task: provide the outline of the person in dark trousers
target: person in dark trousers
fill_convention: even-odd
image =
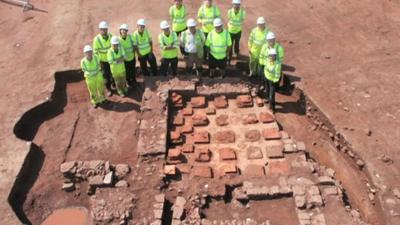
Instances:
[[[178,75],[177,74],[178,58],[179,40],[177,35],[175,32],[171,32],[169,23],[166,21],[162,21],[160,24],[160,28],[162,29],[162,33],[159,35],[158,40],[160,45],[161,51],[161,57],[162,55],[160,70],[160,75],[166,76],[168,72],[168,69],[171,68],[172,74],[174,76]]]
[[[240,52],[240,41],[242,33],[242,26],[246,16],[246,12],[244,10],[241,6],[241,1],[239,0],[232,0],[233,8],[228,11],[228,30],[230,34],[232,40],[233,46],[230,51],[229,56],[229,62],[232,58],[234,52],[237,59],[238,56],[239,58]]]
[[[111,42],[112,34],[108,32],[108,24],[105,20],[99,23],[99,25],[100,33],[94,38],[93,43],[93,48],[94,54],[95,54],[99,57],[101,69],[103,71],[103,75],[106,83],[107,93],[108,96],[112,96],[112,87],[115,87],[115,83],[113,78],[111,74],[110,64],[108,62],[107,57],[107,53],[108,51],[111,47]]]
[[[137,86],[136,79],[136,68],[135,51],[137,47],[135,42],[134,41],[132,36],[128,34],[128,29],[129,29],[127,24],[122,24],[120,27],[120,35],[119,39],[121,47],[124,49],[125,53],[125,63],[124,61],[126,72],[126,79],[129,87]]]
[[[269,107],[272,112],[275,113],[275,95],[277,88],[278,87],[281,74],[281,64],[282,63],[277,60],[277,52],[275,48],[271,48],[268,52],[269,58],[266,63],[264,67],[264,71],[266,92],[267,99],[269,100]]]
[[[140,63],[141,70],[144,76],[148,76],[150,75],[147,64],[148,63],[150,64],[151,72],[152,76],[157,76],[157,65],[156,58],[153,52],[152,38],[149,32],[145,27],[146,23],[144,19],[139,19],[137,23],[138,28],[133,34],[133,39],[137,47],[136,54],[138,55],[138,59]]]

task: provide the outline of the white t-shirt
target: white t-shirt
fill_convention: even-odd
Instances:
[[[191,32],[187,32],[186,37],[186,42],[184,48],[185,46],[185,52],[190,53],[197,53],[197,49],[195,39],[195,34],[194,36]]]

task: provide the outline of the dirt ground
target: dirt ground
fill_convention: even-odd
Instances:
[[[244,3],[248,16],[245,25],[245,31],[249,31],[259,15],[265,16],[271,29],[276,33],[287,52],[286,63],[296,69],[288,74],[300,81],[301,86],[351,144],[355,151],[366,163],[366,169],[376,188],[382,204],[384,218],[381,224],[399,224],[400,204],[393,204],[393,190],[400,187],[399,149],[400,125],[399,94],[396,90],[400,83],[398,71],[400,67],[398,62],[400,45],[400,3],[396,1],[350,1],[346,0],[334,1],[291,1],[249,0]],[[27,143],[16,138],[13,132],[14,125],[25,112],[46,100],[53,89],[55,72],[78,68],[83,44],[90,43],[97,31],[97,25],[100,20],[107,20],[112,28],[111,32],[115,34],[119,25],[127,22],[132,28],[139,17],[149,18],[148,25],[154,40],[159,32],[159,21],[167,17],[168,8],[172,1],[149,0],[144,4],[140,1],[67,1],[31,0],[33,6],[48,12],[34,11],[22,12],[21,8],[0,2],[0,22],[3,34],[0,38],[3,52],[0,56],[1,85],[0,136],[0,174],[0,211],[3,216],[3,224],[19,224],[8,204],[7,197],[27,152]],[[104,152],[98,152],[97,157],[108,157],[117,162],[122,159],[134,163],[136,159],[130,153],[135,152],[135,136],[136,118],[139,105],[138,99],[115,100],[116,109],[130,109],[128,113],[94,110],[89,108],[85,87],[81,84],[70,86],[69,104],[58,118],[43,125],[32,141],[44,147],[49,146],[56,151],[64,151],[69,139],[56,142],[46,142],[48,135],[66,136],[75,128],[78,139],[72,140],[72,149],[78,149],[93,144],[104,147]],[[58,168],[61,158],[53,159],[49,148],[42,167]],[[200,1],[186,1],[192,17],[200,6]],[[73,158],[90,158],[90,149],[84,153],[71,151],[67,156]],[[226,1],[216,1],[225,16],[230,4]],[[291,114],[288,102],[278,114],[285,122],[285,114]],[[35,183],[32,190],[46,190],[46,184]],[[98,122],[112,117],[118,125],[105,124]],[[117,139],[111,139],[105,132],[107,130],[120,134]],[[380,159],[383,153],[392,160],[387,163]],[[242,51],[247,52],[246,42],[242,41]],[[248,32],[244,32],[243,40],[247,40]],[[76,128],[73,122],[80,118]],[[370,136],[366,136],[367,130],[372,131]],[[131,146],[128,150],[120,146]],[[94,144],[91,137],[96,137]],[[51,126],[54,130],[45,129]],[[53,177],[58,175],[46,174]]]

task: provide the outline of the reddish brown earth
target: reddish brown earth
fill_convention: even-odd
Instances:
[[[400,188],[399,148],[400,124],[399,96],[397,89],[400,83],[398,73],[400,66],[398,62],[400,45],[400,6],[398,1],[316,1],[278,1],[252,0],[245,4],[248,14],[243,39],[247,40],[248,32],[253,26],[256,17],[263,15],[286,49],[286,63],[296,69],[289,74],[301,80],[301,86],[323,111],[352,145],[356,152],[366,163],[366,171],[378,191],[377,198],[383,202],[372,207],[382,207],[383,216],[368,218],[368,212],[365,216],[372,224],[399,224],[400,205],[392,192],[395,187]],[[0,22],[3,34],[0,38],[3,53],[0,57],[1,83],[0,137],[1,145],[0,172],[3,176],[0,180],[0,209],[3,224],[19,224],[6,201],[13,183],[27,152],[26,143],[16,138],[13,132],[14,125],[23,114],[49,97],[54,85],[54,71],[78,69],[82,46],[91,41],[96,32],[97,23],[102,19],[108,20],[115,34],[120,23],[127,22],[132,28],[139,17],[146,17],[154,39],[159,32],[158,25],[160,20],[167,17],[169,2],[152,0],[143,4],[140,0],[130,3],[110,1],[61,1],[38,0],[30,2],[36,7],[49,12],[30,11],[23,13],[20,8],[0,2]],[[45,154],[42,171],[32,189],[37,192],[29,195],[27,203],[35,197],[42,210],[41,216],[28,211],[28,217],[39,224],[56,206],[62,207],[74,204],[84,204],[86,200],[78,199],[61,199],[59,189],[48,195],[49,189],[58,187],[59,183],[43,177],[56,178],[59,165],[65,159],[93,159],[93,151],[88,146],[97,145],[95,158],[106,158],[117,162],[136,163],[135,148],[136,108],[139,104],[138,100],[113,98],[118,109],[129,109],[129,113],[90,109],[84,84],[81,82],[68,86],[68,104],[61,115],[42,124],[33,141],[41,147]],[[284,97],[283,109],[277,111],[278,119],[288,131],[308,142],[308,146],[314,142],[320,145],[319,136],[310,136],[301,129],[310,125],[298,116],[293,109],[296,103]],[[200,3],[188,0],[189,13],[193,16]],[[64,152],[79,117],[68,155]],[[386,163],[377,158],[382,154],[389,156],[394,163]],[[352,194],[362,196],[359,200],[368,202],[365,190]],[[360,190],[366,189],[364,182],[354,182],[354,188]],[[217,1],[225,15],[230,4]],[[332,155],[319,155],[319,161],[328,163]],[[339,178],[353,180],[347,176],[350,171],[343,171]],[[365,129],[371,129],[372,136],[366,136]],[[242,44],[243,53],[247,52],[245,40]],[[358,177],[356,172],[349,177]]]

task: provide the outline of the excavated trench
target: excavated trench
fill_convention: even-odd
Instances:
[[[370,182],[369,176],[364,168],[359,168],[355,162],[359,157],[355,154],[350,145],[341,134],[336,131],[335,127],[313,101],[301,90],[289,84],[294,80],[292,76],[287,76],[285,82],[285,90],[279,98],[278,96],[279,107],[277,115],[277,119],[280,125],[297,138],[304,139],[310,148],[310,157],[322,164],[335,170],[337,174],[337,179],[340,180],[346,192],[344,194],[344,202],[354,208],[358,208],[366,221],[373,224],[384,224],[379,201],[375,198],[374,202],[368,201],[368,191],[365,185],[366,181]],[[54,90],[48,100],[26,112],[16,124],[14,128],[14,132],[17,137],[25,141],[32,141],[40,128],[47,121],[61,115],[64,111],[64,107],[68,104],[66,86],[71,83],[81,82],[83,77],[81,72],[77,70],[72,70],[55,73],[55,83]],[[8,199],[11,206],[22,223],[27,224],[32,224],[27,217],[23,209],[23,206],[27,196],[41,171],[46,156],[42,149],[34,143],[31,143],[29,153],[15,182]],[[322,143],[323,147],[318,149],[314,148],[315,137]],[[309,124],[316,124],[317,130],[311,134],[308,128]],[[294,124],[298,121],[299,125]]]
[[[84,79],[81,70],[68,70],[54,73],[55,84],[54,89],[51,95],[47,101],[31,109],[25,113],[23,115],[15,125],[13,130],[16,137],[29,142],[29,151],[19,173],[8,198],[9,203],[17,216],[23,224],[32,224],[24,212],[23,207],[29,192],[34,184],[40,173],[46,156],[41,147],[31,141],[33,141],[41,125],[47,121],[60,115],[64,112],[64,107],[68,104],[67,99],[67,93],[66,89],[68,84],[80,82]]]

